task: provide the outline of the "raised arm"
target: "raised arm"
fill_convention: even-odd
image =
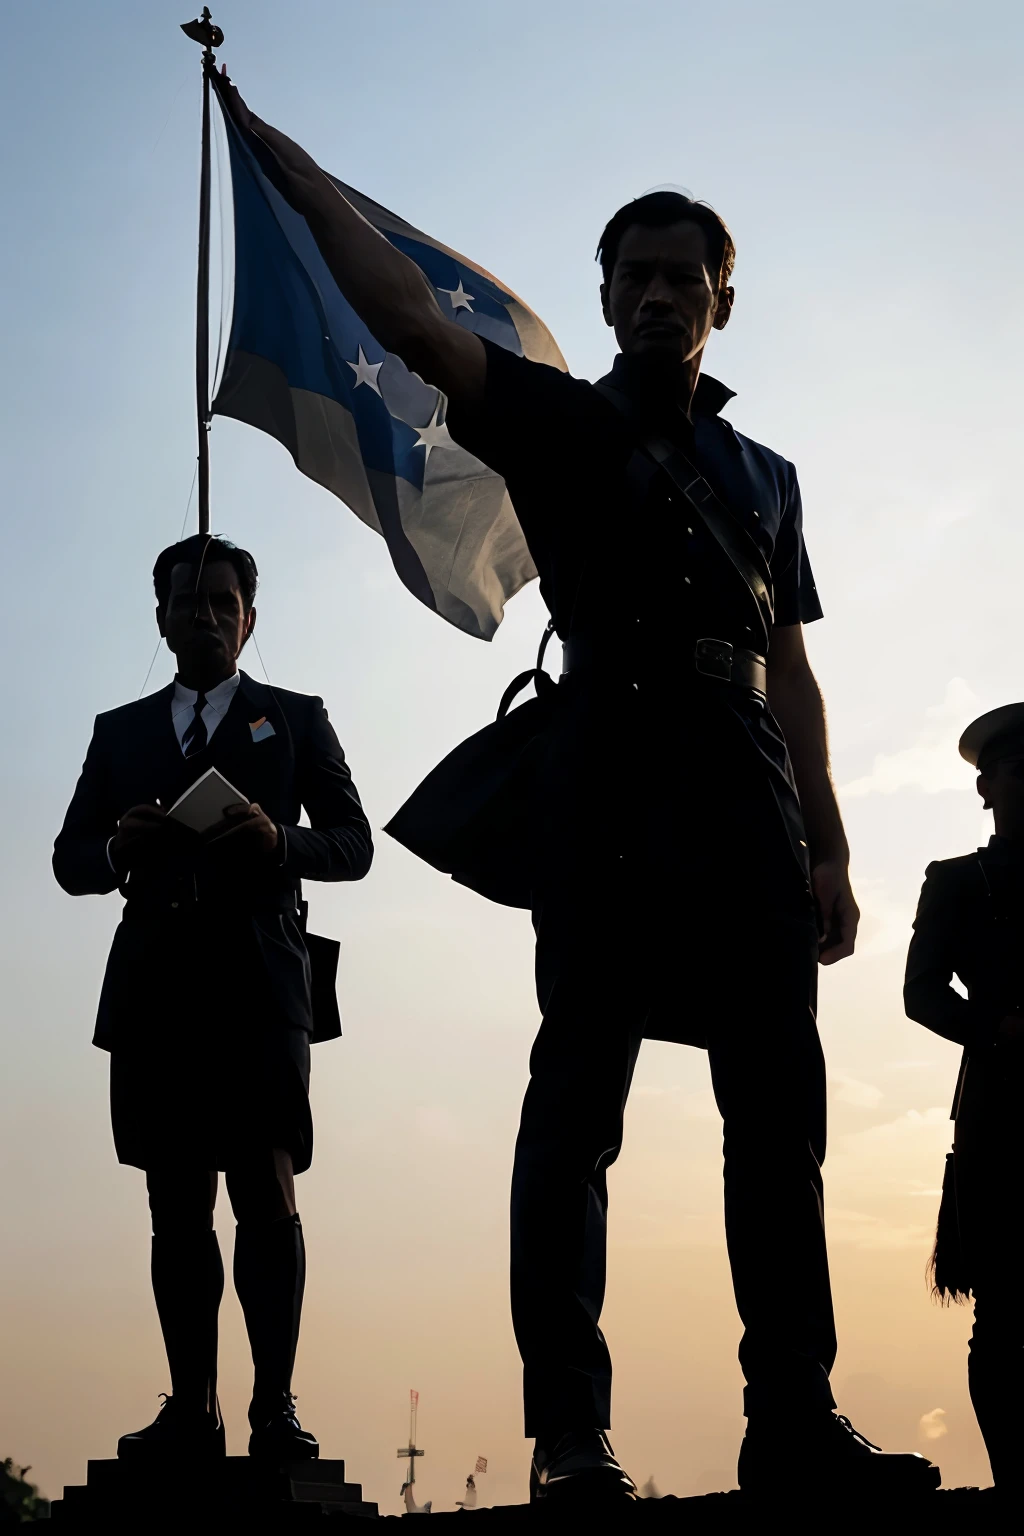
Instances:
[[[252,114],[232,85],[223,89],[225,104],[240,127],[256,134],[272,153],[277,164],[276,185],[297,212],[305,218],[338,287],[381,345],[464,409],[471,409],[483,396],[486,371],[486,352],[478,337],[444,317],[430,285],[416,264],[388,242],[346,199],[300,146]]]
[[[812,888],[821,913],[822,964],[832,963],[853,954],[860,914],[851,889],[849,877],[849,849],[830,772],[825,715],[822,697],[807,658],[801,624],[778,626],[772,636],[767,667],[767,683],[770,706],[786,738],[802,808],[810,857]]]

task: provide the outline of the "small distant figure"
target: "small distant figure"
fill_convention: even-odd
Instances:
[[[929,864],[920,898],[908,958],[904,996],[908,1016],[964,1048],[951,1118],[955,1121],[954,1150],[947,1162],[933,1264],[936,1290],[944,1299],[975,1299],[968,1377],[971,1396],[998,1489],[1024,1487],[1021,1452],[1020,1366],[1024,1352],[1024,1315],[1020,1303],[1020,1279],[1024,1263],[1024,1222],[1020,1218],[1024,1133],[1024,702],[990,711],[968,726],[958,746],[962,757],[978,770],[977,787],[986,809],[993,810],[995,835],[974,853]],[[968,991],[966,999],[950,985],[954,974]]]
[[[663,1495],[658,1487],[652,1473],[639,1490],[639,1497],[642,1499],[660,1499]]]
[[[478,1491],[477,1489],[474,1475],[470,1474],[467,1478],[465,1494],[462,1500],[456,1502],[456,1508],[475,1509],[477,1506]]]
[[[401,1491],[406,1507],[406,1513],[410,1514],[423,1513],[430,1513],[432,1509],[432,1501],[428,1500],[422,1507],[416,1503],[414,1492],[414,1485],[410,1482],[404,1482]]]

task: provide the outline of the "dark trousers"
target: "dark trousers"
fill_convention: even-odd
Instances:
[[[792,862],[772,891],[758,885],[742,859],[715,866],[688,864],[647,872],[659,883],[627,885],[612,867],[589,869],[587,880],[551,881],[536,904],[538,994],[544,1019],[532,1052],[513,1175],[511,1219],[512,1318],[524,1366],[526,1433],[546,1438],[570,1428],[609,1427],[612,1369],[599,1321],[604,1297],[609,1168],[622,1146],[624,1110],[642,1036],[706,1042],[724,1132],[725,1222],[737,1304],[745,1330],[740,1348],[747,1415],[834,1408],[829,1382],[836,1344],[824,1229],[821,1169],[826,1139],[825,1074],[814,1014],[818,942],[809,898]]]
[[[1024,1176],[1024,1060],[1017,1049],[998,1048],[971,1056],[957,1113],[956,1132],[957,1202],[961,1236],[967,1254],[974,1298],[974,1323],[969,1349],[968,1378],[971,1398],[997,1487],[1008,1489],[1024,1487],[1024,1308],[1021,1304],[1021,1277],[1024,1272],[1024,1227],[1021,1192]]]
[[[983,1276],[975,1290],[974,1324],[970,1344],[968,1375],[971,1399],[988,1454],[994,1482],[1000,1488],[1024,1486],[1024,1314],[1020,1299],[1020,1270],[1016,1270],[986,1282]]]

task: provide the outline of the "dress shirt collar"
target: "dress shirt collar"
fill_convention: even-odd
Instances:
[[[237,671],[232,675],[206,692],[206,703],[219,714],[225,713],[241,680],[241,674]],[[197,691],[186,687],[176,676],[172,705],[174,713],[194,706],[198,697]]]

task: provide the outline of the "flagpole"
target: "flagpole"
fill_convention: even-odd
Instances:
[[[224,38],[222,30],[212,22],[209,6],[204,6],[201,17],[180,27],[186,35],[203,46],[202,61],[203,78],[200,193],[196,316],[196,392],[198,447],[198,531],[202,536],[210,533],[209,438],[210,425],[209,328],[210,206],[211,202],[210,139],[210,76],[215,64],[214,49],[222,45]]]

